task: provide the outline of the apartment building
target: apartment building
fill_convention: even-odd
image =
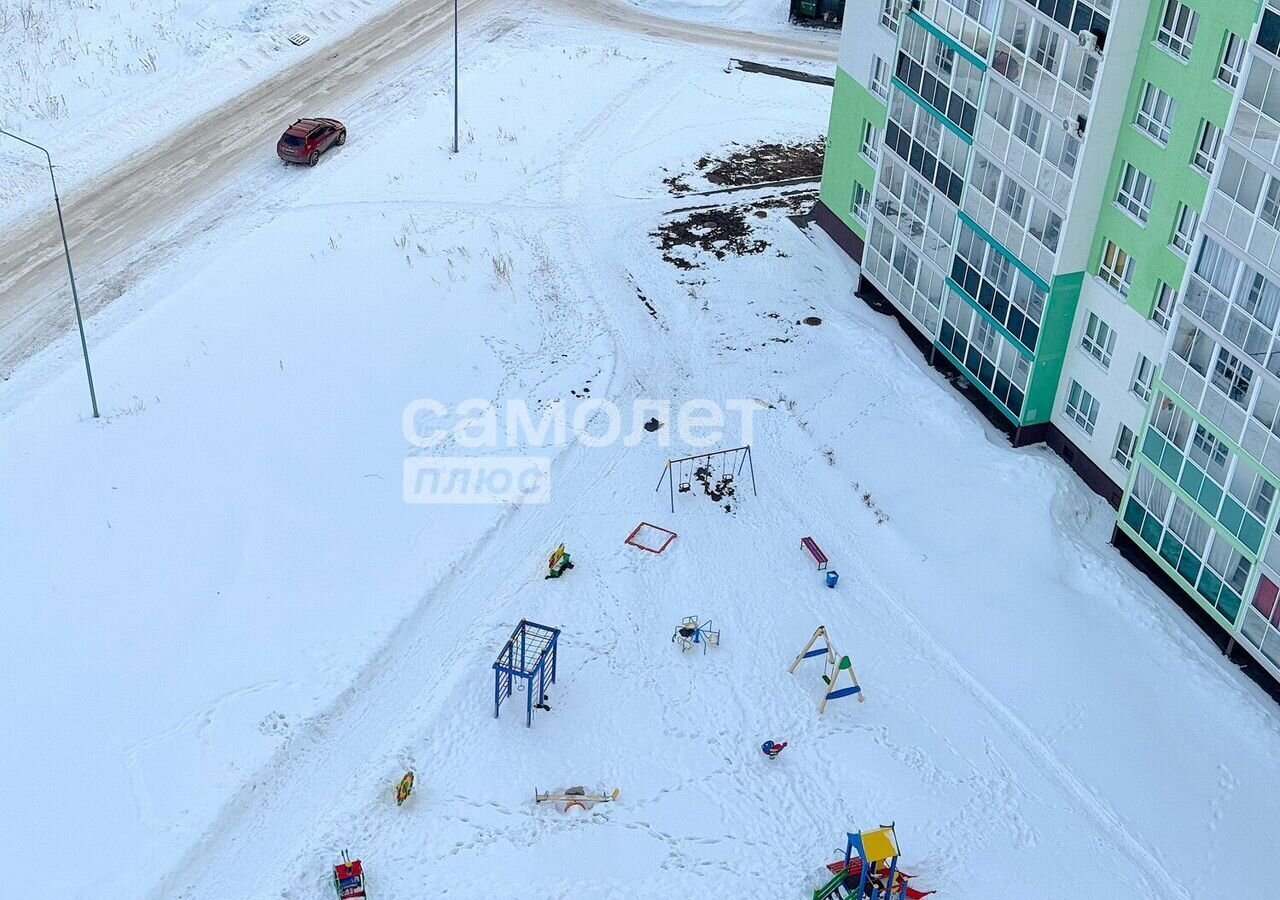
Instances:
[[[1221,0],[859,0],[865,8],[842,38],[817,222],[862,266],[859,294],[888,305],[931,362],[955,370],[976,387],[987,415],[1003,424],[1015,445],[1045,441],[1119,511],[1115,541],[1139,549],[1272,675],[1280,680],[1280,542],[1268,554],[1280,514],[1280,338],[1275,337],[1280,300],[1280,78],[1270,81],[1280,66],[1280,0]]]
[[[1153,386],[1153,400],[1121,511],[1119,530],[1155,560],[1215,621],[1276,676],[1280,678],[1280,610],[1276,601],[1280,578],[1280,541],[1275,540],[1280,509],[1275,500],[1280,478],[1280,343],[1275,334],[1280,306],[1280,164],[1280,0],[1270,0],[1256,16],[1241,15],[1228,36],[1213,82],[1230,94],[1221,121],[1203,114],[1196,159],[1209,160],[1211,187],[1191,243],[1192,261],[1180,286],[1172,331]],[[1194,41],[1210,38],[1203,23],[1208,15],[1191,11],[1187,19]]]

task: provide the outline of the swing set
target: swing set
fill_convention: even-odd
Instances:
[[[825,626],[819,626],[804,649],[796,658],[789,670],[792,675],[804,660],[819,656],[825,656],[825,670],[822,677],[826,687],[818,710],[821,715],[825,712],[825,707],[830,700],[856,695],[859,702],[865,702],[865,697],[858,682],[849,657],[839,655],[830,639]],[[850,684],[846,687],[839,687],[837,683],[841,677],[842,672]],[[814,647],[821,640],[822,646]]]
[[[669,485],[671,512],[674,513],[674,493],[690,493],[694,481],[701,483],[706,494],[717,502],[736,493],[735,481],[741,475],[744,464],[748,467],[753,495],[757,495],[750,444],[739,447],[705,453],[667,461],[655,492],[660,489],[663,482],[667,481]]]

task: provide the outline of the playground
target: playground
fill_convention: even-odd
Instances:
[[[339,153],[280,188],[274,162],[244,186],[270,208],[209,232],[204,256],[176,249],[162,281],[124,288],[130,321],[89,335],[102,373],[103,421],[90,421],[75,367],[0,419],[0,458],[20,461],[21,479],[0,477],[6,532],[0,550],[12,634],[5,846],[57,900],[295,900],[520,897],[532,900],[831,896],[931,892],[929,900],[1190,900],[1273,896],[1280,865],[1269,850],[1280,811],[1277,713],[1154,586],[1107,546],[1112,512],[1045,448],[1014,448],[924,362],[895,323],[856,300],[844,256],[776,211],[751,222],[766,251],[675,270],[650,236],[669,211],[715,197],[673,197],[662,180],[701,159],[771,142],[814,141],[828,129],[831,88],[726,69],[726,48],[677,45],[533,12],[479,21],[464,76],[474,136],[454,158],[434,129],[451,111],[435,68],[407,71],[399,105],[375,115]],[[631,420],[663,424],[611,442],[410,445],[400,429],[405,406],[420,398],[540,403],[609,399]],[[548,503],[406,504],[405,461],[465,457],[547,459]],[[751,435],[732,416],[714,441],[683,437],[675,411],[691,401],[749,406]],[[281,271],[311,271],[324,293],[276,291]],[[30,379],[20,372],[0,386],[11,398]],[[75,796],[55,792],[75,772]]]

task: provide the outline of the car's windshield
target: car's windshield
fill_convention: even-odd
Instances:
[[[299,136],[286,134],[282,138],[282,143],[287,146],[293,147],[300,146],[304,143],[303,139]]]

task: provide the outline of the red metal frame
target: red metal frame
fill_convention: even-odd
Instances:
[[[661,554],[678,535],[674,532],[646,522],[641,522],[631,533],[624,543],[655,554]],[[654,549],[641,543],[637,542],[633,539],[646,527],[650,528],[668,535],[667,539],[658,549]]]

